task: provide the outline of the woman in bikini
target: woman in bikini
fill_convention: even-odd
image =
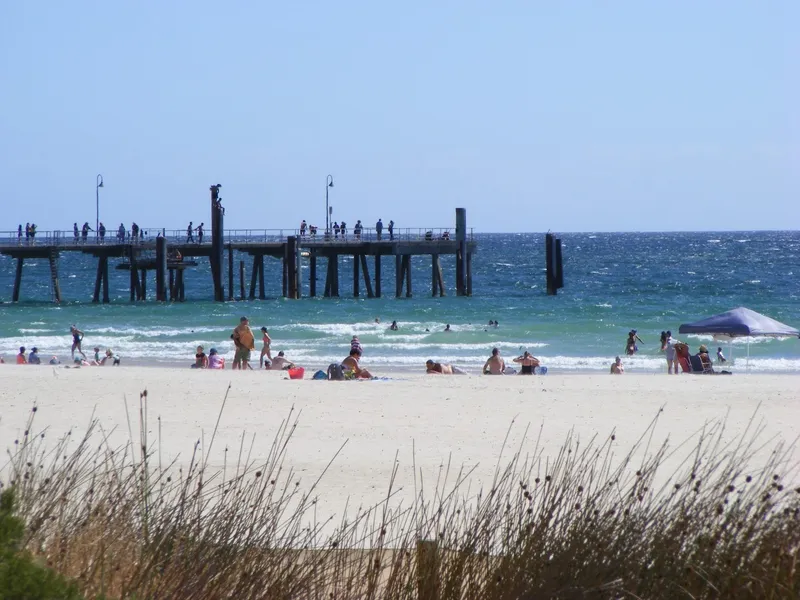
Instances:
[[[269,361],[272,361],[271,350],[270,352],[271,339],[265,326],[260,328],[263,335],[263,345],[260,357],[260,368],[264,367],[264,356],[266,355]]]
[[[71,325],[70,329],[70,333],[72,337],[71,355],[74,360],[75,351],[77,350],[85,360],[86,357],[84,353],[82,352],[81,345],[84,334],[81,330],[77,329],[76,325]]]

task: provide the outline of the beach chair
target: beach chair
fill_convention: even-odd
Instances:
[[[691,369],[691,372],[695,374],[706,374],[714,372],[712,366],[704,366],[701,357],[697,354],[689,357]]]

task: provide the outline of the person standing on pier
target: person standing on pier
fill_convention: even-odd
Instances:
[[[382,240],[382,236],[383,226],[382,219],[379,218],[377,222],[375,227],[376,231],[376,236],[378,241]]]
[[[305,219],[303,219],[300,225],[300,236],[303,237],[305,236],[307,227],[307,223]]]
[[[87,242],[88,234],[89,231],[93,231],[90,226],[88,222],[85,222],[82,228],[82,242],[85,243]]]
[[[360,220],[357,220],[357,222],[354,228],[354,236],[356,239],[360,239],[363,227]]]
[[[26,242],[28,242],[30,238],[30,223],[26,223],[25,231],[26,237]]]
[[[394,230],[394,221],[392,220],[391,219],[388,225],[388,230],[390,242],[394,240],[394,234],[393,236]]]
[[[79,229],[77,223],[75,222],[73,226],[74,242],[75,243],[77,244],[79,240]],[[26,235],[27,233],[29,228],[27,226],[26,229]]]
[[[99,238],[101,243],[104,243],[104,239],[106,231],[106,229],[103,223],[101,222],[99,223],[98,232]]]
[[[193,222],[190,221],[187,228],[187,238],[186,243],[193,243],[194,241],[193,234],[194,230],[193,226]]]
[[[22,231],[22,226],[23,225],[19,224],[18,229],[18,245],[21,245]]]
[[[334,235],[335,239],[339,239],[340,227],[338,223],[339,222],[334,222],[333,227]]]
[[[134,221],[132,224],[131,231],[131,236],[133,244],[138,242],[139,232],[139,227]]]
[[[80,331],[74,324],[70,326],[70,333],[72,337],[71,357],[74,359],[75,355],[75,351],[77,350],[85,360],[86,357],[81,348],[82,340],[84,336],[84,332]]]
[[[121,223],[119,227],[117,237],[120,242],[124,242],[126,235],[126,231],[125,227],[123,223]]]
[[[346,226],[346,222],[342,221],[340,226],[341,234],[343,240],[346,239],[346,233],[347,231]]]
[[[204,224],[202,221],[201,224],[194,230],[197,232],[198,236],[198,244],[202,244],[203,242],[203,238],[204,232],[203,230]]]

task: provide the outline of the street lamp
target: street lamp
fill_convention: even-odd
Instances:
[[[102,174],[98,174],[96,178],[96,219],[95,236],[100,235],[98,234],[99,226],[99,189],[104,186]]]
[[[330,238],[330,219],[329,196],[329,188],[335,187],[334,186],[333,176],[329,174],[326,179],[326,228],[325,230],[326,234],[326,238]]]

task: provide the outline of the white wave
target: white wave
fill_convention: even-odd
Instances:
[[[607,303],[603,303],[595,305],[596,307],[607,308],[613,308],[613,306],[611,304]]]
[[[233,330],[233,326],[222,326],[224,327],[164,328],[155,327],[143,328],[125,328],[103,327],[84,331],[91,335],[98,333],[120,334],[129,336],[133,335],[147,337],[167,337],[203,333],[229,332]]]
[[[719,243],[722,241],[718,239],[711,239],[706,241],[709,243]]]
[[[740,239],[735,241],[742,243],[746,243],[751,241],[748,239]]]
[[[751,345],[768,343],[776,341],[784,341],[789,338],[749,337],[751,338],[743,337],[730,338],[728,337],[717,337],[712,335],[700,334],[688,334],[684,337],[703,341],[711,341],[720,345],[724,346],[731,342],[735,345],[747,345],[749,340]]]
[[[43,333],[55,331],[51,329],[37,328],[22,328],[18,331],[23,334],[28,333]]]

